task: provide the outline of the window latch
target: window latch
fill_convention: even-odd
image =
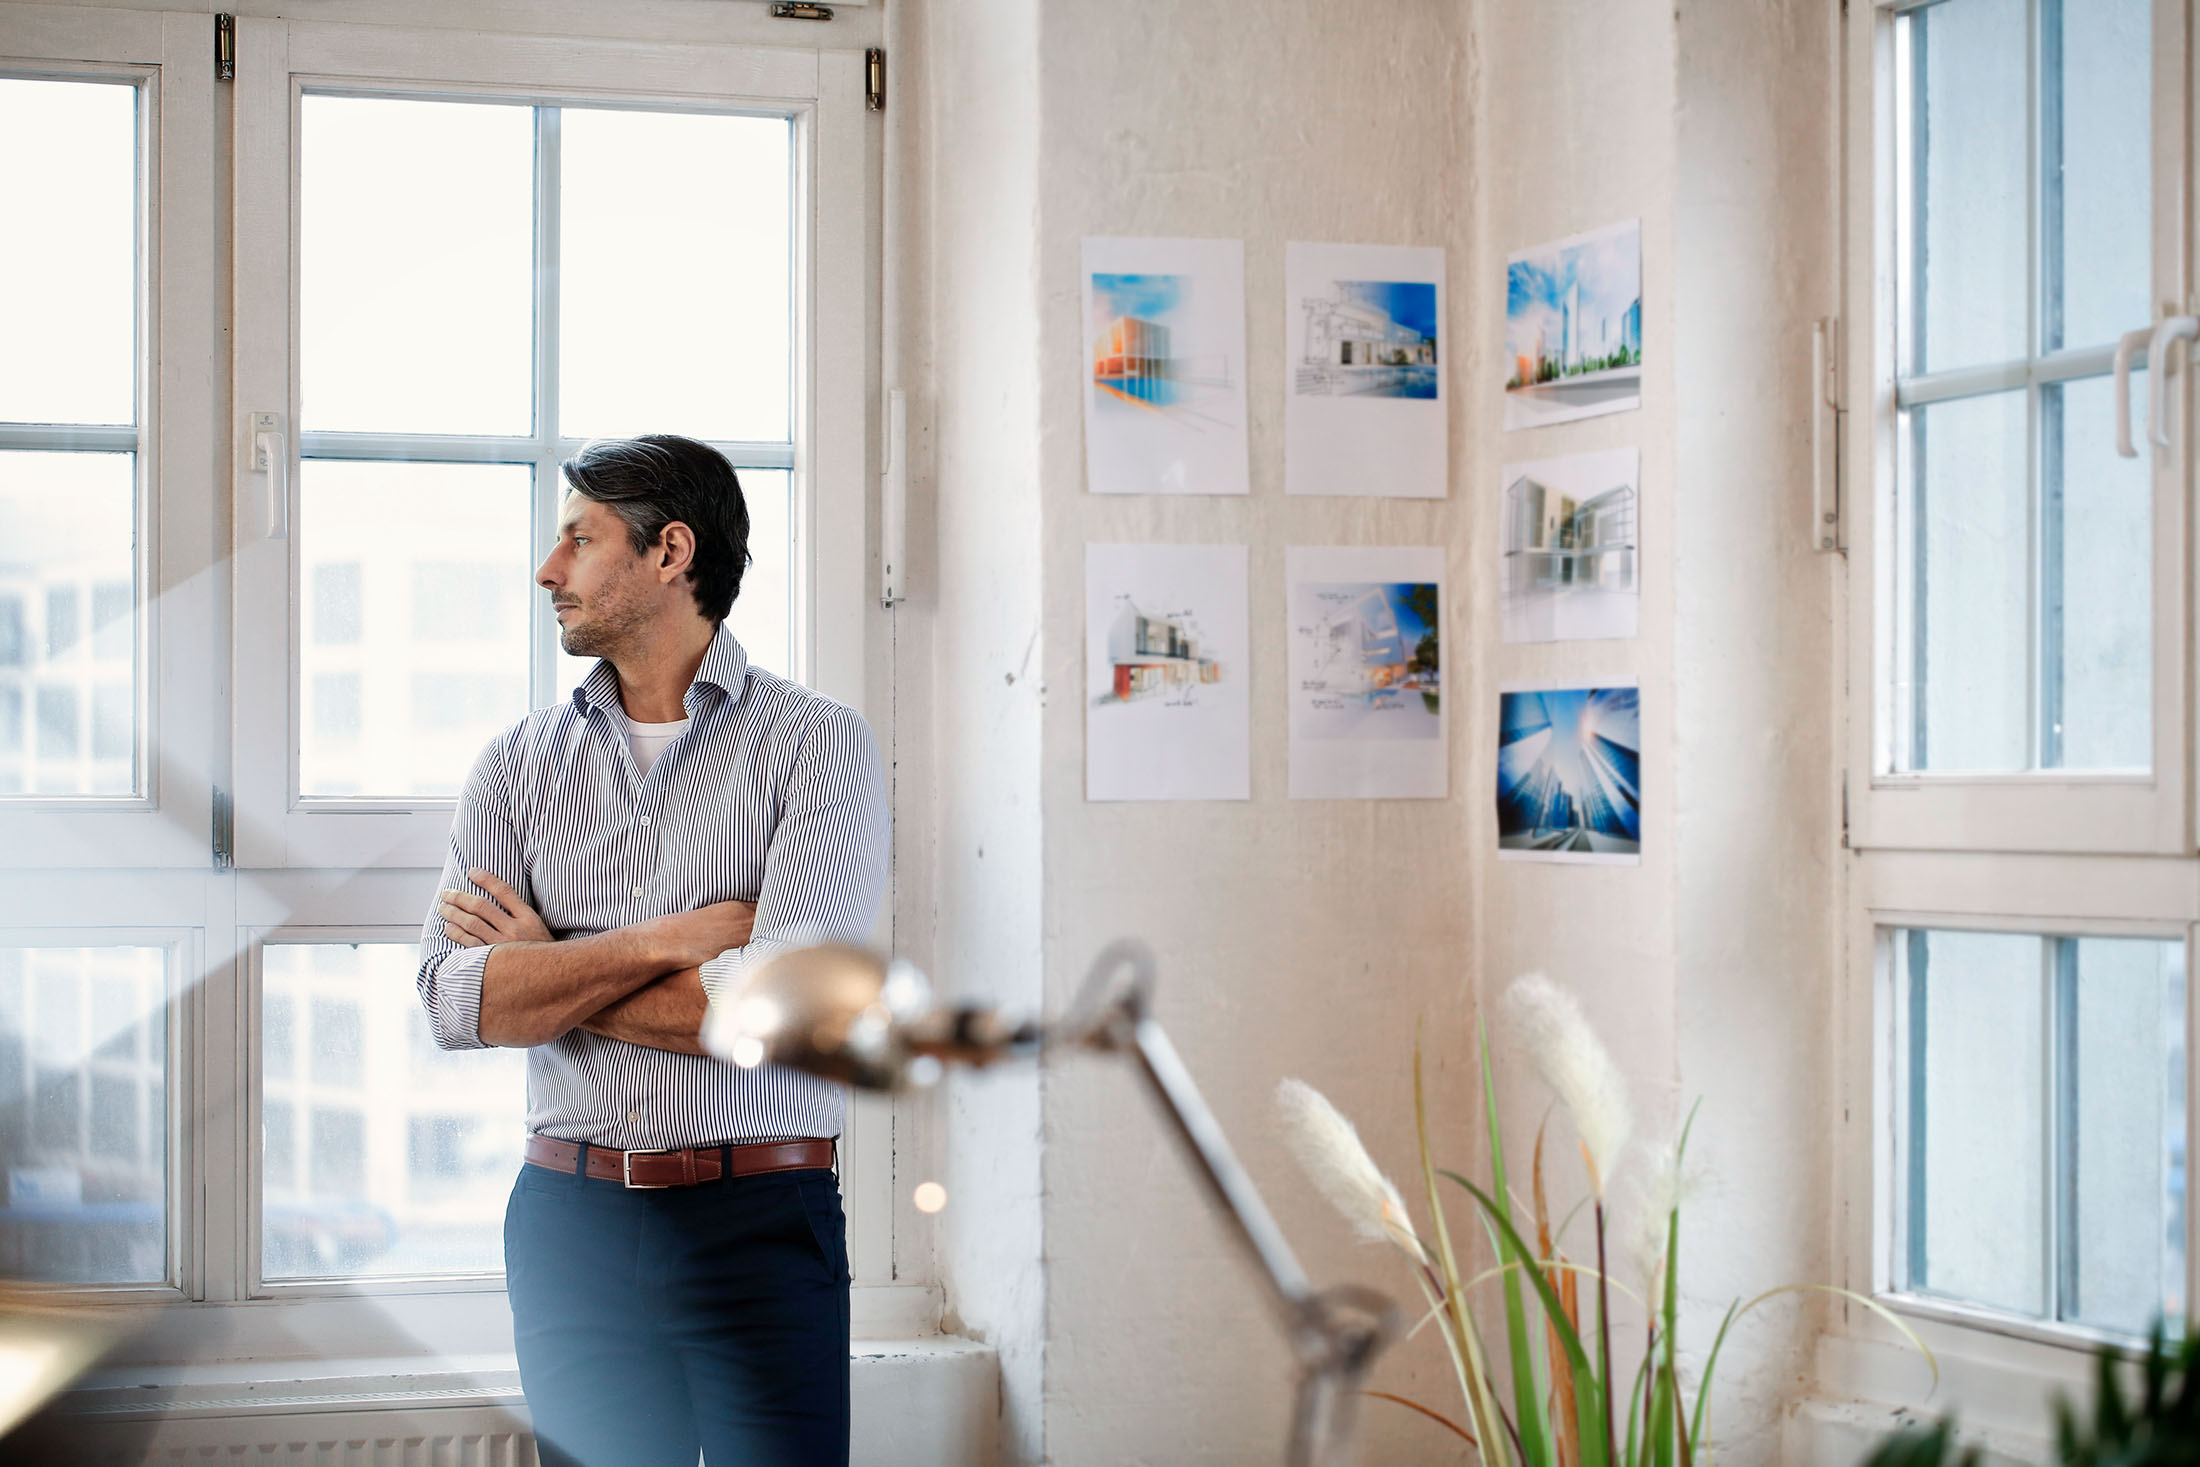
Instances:
[[[1846,548],[1840,469],[1841,414],[1839,392],[1839,319],[1828,317],[1813,323],[1811,361],[1811,548],[1817,552],[1837,552]]]

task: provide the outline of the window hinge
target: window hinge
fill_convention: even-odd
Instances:
[[[868,111],[881,112],[886,108],[886,52],[880,48],[869,48],[866,53],[866,102]]]
[[[1819,319],[1812,327],[1810,396],[1811,450],[1811,548],[1818,552],[1840,552],[1846,550],[1845,496],[1842,481],[1841,443],[1844,414],[1840,402],[1840,321],[1836,316]]]
[[[1847,772],[1843,771],[1841,781],[1840,826],[1840,843],[1842,849],[1850,849],[1849,778]]]
[[[215,16],[215,70],[217,82],[233,82],[235,78],[235,15],[221,12]]]
[[[815,21],[831,21],[834,13],[830,6],[812,3],[791,3],[787,0],[771,5],[771,17]]]
[[[214,870],[225,871],[232,869],[234,862],[234,823],[233,798],[229,791],[217,785],[212,790],[212,856]]]

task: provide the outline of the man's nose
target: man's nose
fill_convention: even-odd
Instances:
[[[557,552],[553,550],[538,567],[535,573],[535,581],[541,588],[554,591],[562,583],[554,568],[558,557]]]

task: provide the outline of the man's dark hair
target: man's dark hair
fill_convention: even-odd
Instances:
[[[748,549],[750,518],[736,472],[723,454],[705,444],[679,435],[657,434],[636,437],[592,440],[560,467],[573,492],[610,508],[626,526],[636,554],[648,553],[672,522],[685,523],[695,536],[696,548],[690,574],[692,591],[701,615],[713,624],[725,620],[751,559]]]

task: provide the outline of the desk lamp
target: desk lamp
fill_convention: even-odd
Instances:
[[[762,966],[738,994],[711,1008],[701,1038],[709,1052],[746,1069],[770,1062],[873,1091],[898,1091],[931,1085],[949,1063],[977,1067],[1066,1047],[1127,1056],[1136,1064],[1217,1204],[1260,1269],[1296,1358],[1298,1374],[1287,1460],[1289,1467],[1348,1467],[1355,1457],[1356,1407],[1361,1384],[1376,1355],[1397,1333],[1399,1315],[1387,1297],[1352,1285],[1316,1292],[1166,1034],[1149,1012],[1157,965],[1148,947],[1120,940],[1098,955],[1069,1014],[1056,1023],[1008,1022],[990,1008],[936,1004],[929,981],[914,966],[853,946],[829,943],[792,950]]]

